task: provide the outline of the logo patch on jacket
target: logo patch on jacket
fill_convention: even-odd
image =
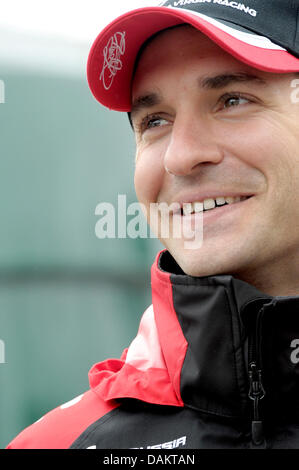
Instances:
[[[179,438],[168,442],[163,442],[165,443],[155,445],[151,445],[144,447],[134,447],[134,449],[172,449],[182,447],[186,445],[186,436],[184,436]]]

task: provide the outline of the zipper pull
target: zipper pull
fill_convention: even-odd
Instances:
[[[260,400],[264,398],[265,394],[264,388],[262,384],[261,375],[261,370],[257,366],[256,362],[251,362],[249,368],[249,380],[250,386],[248,395],[251,400],[253,400],[253,409],[252,432],[252,440],[253,444],[258,446],[263,444],[264,442],[263,424],[260,418],[259,408],[259,404]]]

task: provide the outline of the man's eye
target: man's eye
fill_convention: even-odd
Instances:
[[[226,94],[222,96],[220,100],[220,105],[221,103],[222,107],[226,109],[242,105],[249,103],[250,100],[238,94]]]
[[[156,116],[150,115],[151,116],[147,116],[142,120],[141,125],[141,129],[143,132],[149,129],[155,128],[156,127],[160,127],[168,123],[168,121],[160,116]]]
[[[161,123],[161,119],[159,118],[154,118],[149,120],[148,120],[147,124],[147,128],[149,128],[158,127]]]

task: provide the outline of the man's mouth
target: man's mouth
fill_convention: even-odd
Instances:
[[[252,196],[239,196],[235,197],[227,196],[222,196],[215,199],[211,198],[204,199],[203,201],[196,201],[188,203],[183,203],[181,210],[181,215],[187,216],[192,214],[210,211],[218,207],[222,207],[226,205],[229,205],[241,202],[250,198]]]

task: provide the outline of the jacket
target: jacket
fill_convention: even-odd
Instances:
[[[142,316],[137,336],[119,359],[109,359],[93,366],[89,373],[90,390],[51,411],[35,423],[24,430],[9,444],[8,448],[93,448],[112,449],[151,448],[206,449],[299,448],[299,297],[274,297],[261,293],[254,287],[229,275],[220,275],[196,278],[184,274],[167,251],[159,253],[152,268],[152,304]]]

